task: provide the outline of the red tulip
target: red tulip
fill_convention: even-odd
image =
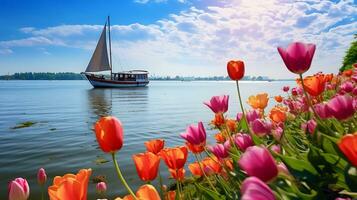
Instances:
[[[187,159],[188,151],[186,147],[185,146],[181,146],[181,147],[170,148],[166,148],[162,150],[161,151],[159,154],[163,159],[168,167],[169,169],[173,169],[175,170],[183,168],[185,164]]]
[[[47,176],[45,170],[42,168],[40,168],[37,174],[37,180],[39,184],[40,185],[44,185],[47,179]]]
[[[310,68],[312,60],[316,47],[314,44],[307,44],[299,42],[295,42],[290,44],[289,45],[286,49],[281,48],[283,47],[278,47],[278,51],[282,58],[287,68],[292,72],[297,74],[301,74],[305,72]]]
[[[147,151],[151,152],[155,154],[158,154],[164,147],[165,141],[161,139],[156,139],[154,140],[147,141],[143,144],[145,144]]]
[[[160,157],[150,152],[145,152],[147,153],[142,153],[133,155],[133,159],[136,167],[137,173],[139,177],[142,181],[150,181],[154,180],[157,176],[158,171],[160,162]]]
[[[339,148],[347,158],[352,164],[353,166],[357,167],[357,132],[353,133],[355,134],[348,134],[342,137],[342,138],[338,143]]]
[[[227,69],[229,77],[233,80],[239,80],[243,78],[244,76],[245,67],[244,66],[244,62],[239,60],[238,61],[234,61],[232,60],[227,63]]]
[[[113,153],[121,149],[121,148],[123,144],[123,130],[121,122],[116,118],[112,116],[107,116],[109,117],[103,117],[98,120],[95,124],[94,128],[95,128],[96,137],[100,147],[104,152],[109,153]]]

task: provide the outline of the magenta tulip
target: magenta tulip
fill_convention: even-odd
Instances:
[[[101,193],[105,193],[107,189],[107,186],[105,182],[101,182],[97,183],[96,187],[96,191],[101,194]]]
[[[330,115],[328,108],[327,110],[327,104],[323,103],[319,103],[321,104],[316,104],[315,103],[314,108],[318,116],[322,119],[326,119],[332,117],[331,113]]]
[[[30,190],[28,183],[27,183],[26,179],[20,178],[16,178],[16,179],[10,182],[8,188],[9,195],[8,198],[10,200],[26,200],[29,198]]]
[[[272,123],[270,121],[261,119],[255,119],[251,124],[252,131],[257,135],[260,136],[265,136],[265,135],[270,133],[272,128]]]
[[[340,88],[343,92],[348,93],[352,92],[354,88],[354,86],[352,82],[348,81],[344,82],[343,84],[341,84]]]
[[[313,134],[314,133],[317,126],[317,124],[315,120],[312,119],[308,121],[307,124],[307,129],[309,133]]]
[[[260,117],[260,112],[258,110],[252,109],[254,110],[249,110],[246,114],[246,116],[248,123],[249,124],[255,120],[255,119],[259,119]]]
[[[228,149],[226,148],[227,144],[226,145],[226,146],[222,144],[217,144],[214,146],[210,146],[209,149],[217,158],[222,159],[223,159],[229,156]]]
[[[47,176],[45,170],[42,168],[41,167],[38,171],[37,176],[37,180],[39,185],[43,185],[45,184],[47,180]]]
[[[285,92],[288,92],[290,88],[289,86],[284,86],[282,90]]]
[[[268,150],[264,147],[252,146],[253,147],[248,147],[244,153],[242,155],[238,163],[242,170],[243,169],[249,176],[253,176],[257,177],[265,182],[267,182],[273,179],[277,176],[278,172],[277,166],[274,159]]]
[[[236,119],[238,122],[242,119],[243,115],[243,113],[241,112],[239,113],[237,113]]]
[[[250,135],[246,134],[244,134],[238,133],[238,134],[234,136],[234,141],[236,145],[240,150],[244,152],[247,148],[254,145],[253,141]]]
[[[278,172],[282,174],[284,174],[290,176],[291,175],[288,169],[285,164],[281,162],[281,164],[280,162],[277,166],[278,168]]]
[[[296,74],[301,74],[305,72],[310,68],[314,54],[316,47],[314,44],[307,44],[300,42],[296,42],[289,44],[289,46],[285,49],[281,48],[283,47],[278,47],[278,51],[282,58],[287,68],[292,72]]]
[[[327,103],[327,109],[329,113],[330,114],[334,117],[339,120],[345,120],[349,118],[354,115],[355,109],[353,103],[353,99],[351,96],[347,95],[338,95],[333,98]]]
[[[272,134],[275,139],[275,140],[280,141],[283,133],[284,129],[280,127],[275,128],[277,129],[272,130]]]
[[[204,102],[204,104],[208,106],[213,112],[217,114],[218,113],[223,113],[227,112],[228,108],[228,104],[229,96],[227,95],[223,95],[221,96],[213,96],[209,102]]]
[[[255,177],[247,177],[243,182],[241,187],[241,191],[242,195],[241,200],[275,200],[275,197],[273,192],[269,187],[269,186],[257,178]]]
[[[272,145],[270,149],[276,153],[280,154],[281,153],[281,149],[280,145]]]
[[[352,94],[355,96],[357,96],[357,87],[353,89]]]
[[[191,125],[187,128],[185,133],[181,133],[180,136],[188,142],[195,145],[199,145],[205,142],[206,142],[206,132],[202,122],[199,122],[198,125],[199,126]]]

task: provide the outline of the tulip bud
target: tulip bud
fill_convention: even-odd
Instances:
[[[104,193],[106,192],[107,188],[107,186],[105,182],[99,182],[98,184],[97,182],[96,189],[96,190],[99,194]]]
[[[26,200],[29,198],[30,190],[29,186],[26,180],[27,179],[20,178],[16,178],[16,179],[10,182],[8,188],[9,195],[8,198],[10,200]]]
[[[47,176],[45,170],[42,168],[41,167],[38,171],[37,176],[37,180],[39,185],[43,185],[45,184],[47,180]]]

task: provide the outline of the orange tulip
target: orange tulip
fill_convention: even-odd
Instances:
[[[157,191],[152,185],[146,184],[142,186],[141,186],[136,193],[137,198],[140,200],[161,200],[160,196]],[[120,198],[118,197],[114,200],[134,200],[134,198],[130,195],[128,195],[123,198]]]
[[[198,145],[192,144],[188,142],[186,142],[186,145],[189,150],[194,154],[197,154],[203,152],[206,145],[206,142],[203,143]]]
[[[247,101],[250,106],[254,109],[259,109],[264,110],[266,107],[268,103],[269,97],[268,99],[268,94],[266,93],[260,93],[255,96],[253,95],[248,98],[248,101]]]
[[[284,122],[286,119],[286,114],[287,108],[285,107],[279,106],[275,106],[275,108],[274,106],[270,112],[269,117],[273,122],[277,123]]]
[[[147,153],[142,153],[133,155],[133,159],[136,167],[137,173],[139,177],[142,181],[150,181],[154,180],[157,176],[158,171],[160,162],[160,157],[150,152],[145,152]]]
[[[331,82],[333,79],[334,75],[332,73],[330,74],[325,74],[324,77],[325,82]]]
[[[228,119],[227,121],[226,119],[226,125],[231,132],[234,133],[237,131],[236,121],[232,119]]]
[[[92,170],[90,169],[81,169],[76,175],[72,174],[67,174],[62,177],[58,176],[54,177],[53,185],[48,188],[48,193],[50,197],[51,200],[87,200],[87,190],[89,178],[91,176]]]
[[[183,168],[181,168],[176,170],[174,169],[169,169],[169,171],[172,177],[177,180],[182,181],[184,179],[185,173],[185,169]]]
[[[215,113],[215,117],[211,122],[214,126],[218,127],[222,126],[225,122],[224,116],[220,113],[216,114]]]
[[[202,160],[202,161],[204,168],[206,174],[209,175],[215,173],[213,174],[218,174],[222,171],[222,167],[219,162],[217,158],[213,158],[213,159],[209,157],[207,157]]]
[[[244,62],[239,60],[238,61],[234,61],[232,60],[227,63],[227,69],[229,77],[233,80],[239,80],[243,78],[245,69],[244,64]]]
[[[214,134],[216,135],[214,136],[218,144],[219,143],[224,143],[226,140],[223,134],[221,133],[216,133],[218,134]]]
[[[200,167],[200,164],[197,162],[196,162],[189,164],[188,167],[191,173],[195,176],[199,176],[199,177],[203,175],[202,171]],[[201,166],[202,168],[204,167],[202,166]]]
[[[281,103],[283,101],[283,97],[279,95],[274,97],[276,101],[276,102]]]
[[[100,147],[104,152],[109,153],[113,153],[121,149],[121,148],[123,144],[123,130],[121,122],[116,118],[111,116],[106,116],[108,117],[102,117],[96,122],[94,126],[96,137]]]
[[[348,77],[352,76],[353,72],[353,70],[352,69],[348,69],[344,71],[343,70],[343,75],[347,77]]]
[[[169,148],[164,148],[164,149],[160,151],[159,155],[162,157],[169,169],[173,169],[175,170],[183,168],[185,164],[187,159],[188,151],[186,147],[184,146],[179,146],[181,147]]]
[[[338,143],[339,148],[347,158],[353,166],[357,167],[357,132],[353,133],[355,134],[348,134],[342,137],[342,138]]]
[[[226,166],[229,170],[233,170],[234,168],[232,159],[226,159],[224,162]]]
[[[164,147],[165,141],[161,139],[154,139],[156,140],[151,140],[144,143],[148,152],[153,152],[151,153],[158,154]]]
[[[165,200],[175,200],[176,198],[176,191],[172,190],[174,191],[170,191],[166,193],[166,195]]]
[[[326,79],[325,81],[325,76],[321,74],[317,74],[319,75],[312,76],[308,76],[304,78],[304,83],[306,92],[307,92],[312,96],[317,96],[321,94],[325,89]],[[300,80],[298,83],[301,85]]]

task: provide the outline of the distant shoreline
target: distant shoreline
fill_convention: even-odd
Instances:
[[[25,72],[23,73],[15,73],[11,75],[0,75],[0,80],[56,80],[86,80],[80,73],[66,72],[53,73],[45,72]],[[191,77],[181,76],[176,76],[172,77],[168,76],[152,76],[148,79],[151,81],[180,81],[184,82],[195,81],[228,81],[230,80],[228,76],[199,77],[189,76]],[[241,81],[294,81],[294,79],[272,79],[268,77],[256,76],[258,77],[252,76],[245,76]]]

